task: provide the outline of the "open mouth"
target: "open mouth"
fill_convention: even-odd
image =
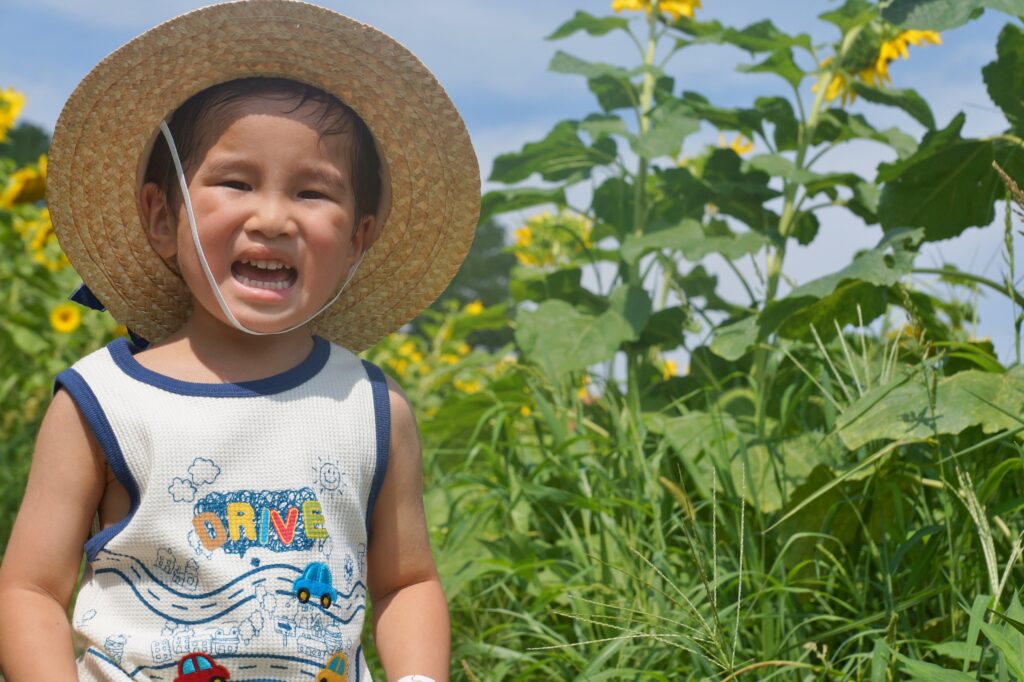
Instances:
[[[282,290],[291,287],[297,279],[297,270],[279,261],[273,260],[249,260],[234,261],[231,267],[231,272],[235,279],[245,286],[273,290]]]

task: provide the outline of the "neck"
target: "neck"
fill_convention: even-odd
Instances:
[[[312,333],[307,325],[286,333],[258,336],[241,331],[206,313],[200,305],[196,304],[190,317],[181,329],[152,346],[146,353],[154,356],[159,355],[183,374],[194,374],[208,376],[227,382],[247,381],[271,376],[295,367],[312,352]]]

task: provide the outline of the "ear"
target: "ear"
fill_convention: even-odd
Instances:
[[[172,270],[177,271],[175,258],[177,253],[177,223],[168,206],[165,194],[156,183],[145,183],[142,188],[139,198],[140,208],[144,221],[147,237],[154,251],[171,266]]]
[[[353,253],[360,255],[365,253],[376,239],[378,235],[376,229],[376,215],[368,215],[362,217],[359,224],[354,227],[352,235],[352,245]]]

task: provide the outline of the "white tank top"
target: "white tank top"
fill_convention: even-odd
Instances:
[[[204,682],[216,679],[370,681],[360,642],[366,606],[366,555],[369,521],[387,466],[390,431],[389,399],[383,372],[344,349],[315,336],[313,352],[298,367],[266,379],[233,385],[183,382],[146,369],[134,359],[131,346],[122,338],[87,356],[59,375],[54,385],[69,391],[94,433],[116,477],[128,492],[132,508],[124,520],[93,535],[84,546],[88,563],[71,621],[85,648],[78,664],[80,680],[141,680]]]

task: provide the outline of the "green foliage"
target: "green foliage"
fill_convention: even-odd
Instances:
[[[1024,31],[1011,24],[1007,24],[1000,33],[997,44],[997,60],[983,68],[982,72],[990,98],[1005,114],[1013,130],[1019,134],[1024,128],[1024,105],[1016,95],[1024,85]]]
[[[930,240],[941,240],[955,236],[970,226],[990,224],[994,218],[993,204],[999,180],[990,170],[993,159],[991,144],[982,141],[963,139],[959,134],[965,119],[961,112],[945,129],[926,135],[916,153],[911,157],[879,166],[879,179],[886,183],[881,196],[879,214],[883,227],[922,226],[928,228],[927,235]],[[971,191],[959,193],[955,189],[969,187]],[[914,200],[913,206],[907,203],[912,196]]]
[[[1024,379],[1020,365],[1003,366],[989,342],[971,337],[975,287],[987,286],[1020,305],[1011,259],[1017,226],[1007,222],[1007,284],[946,267],[926,271],[915,263],[920,246],[993,221],[994,202],[1007,196],[992,161],[1022,182],[1020,83],[1022,32],[1011,24],[999,36],[997,59],[982,72],[992,100],[1006,113],[1012,129],[976,139],[962,137],[963,114],[938,129],[928,101],[911,89],[889,87],[885,55],[908,29],[950,29],[987,9],[1023,13],[1019,0],[896,0],[890,4],[848,0],[820,16],[839,33],[828,46],[761,20],[741,29],[660,12],[598,16],[580,10],[548,37],[628,35],[639,47],[636,65],[592,63],[558,51],[550,69],[584,79],[595,98],[593,111],[556,124],[546,136],[494,160],[479,235],[463,275],[417,323],[366,353],[400,380],[419,414],[425,454],[426,504],[437,560],[452,610],[454,664],[472,679],[696,679],[1006,680],[1024,674],[1024,612],[1014,591],[1022,579],[1020,531],[1024,528]],[[0,339],[5,366],[20,368],[3,379],[7,458],[0,482],[11,501],[22,486],[30,444],[52,373],[111,334],[103,317],[89,318],[75,336],[54,334],[42,320],[69,287],[71,272],[41,269],[15,225],[40,216],[40,205],[20,204],[0,214],[5,253],[0,282],[13,314]],[[775,73],[788,91],[733,106],[713,102],[670,76],[670,59],[697,58],[709,43],[749,53],[741,73]],[[815,242],[837,206],[886,231],[879,243],[825,275],[806,281],[786,269],[792,247]],[[845,165],[840,149],[853,140],[878,142],[896,153],[872,178]],[[853,97],[898,109],[927,129],[920,140],[897,127],[881,129],[853,103]],[[507,247],[495,216],[553,206],[556,211],[528,217]],[[740,282],[739,297],[722,289],[711,263],[726,264]],[[0,162],[0,188],[33,156]],[[697,148],[697,131],[721,132],[721,145]],[[927,271],[949,286],[941,297],[918,276]],[[690,365],[680,369],[667,353],[683,349]]]
[[[984,4],[981,0],[895,0],[883,10],[883,17],[894,24],[905,28],[941,31],[952,29],[978,16]]]
[[[949,30],[977,17],[986,9],[996,10],[1016,16],[1024,15],[1024,2],[1020,0],[894,0],[882,8],[882,16],[888,21],[903,28],[942,31]]]

